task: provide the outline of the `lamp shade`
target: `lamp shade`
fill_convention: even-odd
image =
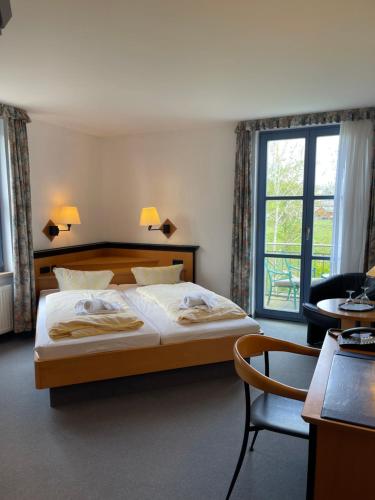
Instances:
[[[161,221],[157,210],[155,207],[144,207],[146,208],[142,208],[140,216],[140,224],[141,226],[145,226],[160,225]]]
[[[58,224],[81,224],[80,217],[77,207],[73,206],[63,206],[58,210],[55,218],[55,222]]]
[[[368,270],[366,274],[368,277],[375,278],[375,266],[374,266],[369,270]]]

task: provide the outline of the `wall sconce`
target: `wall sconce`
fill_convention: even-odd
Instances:
[[[43,233],[52,241],[54,237],[58,236],[60,232],[70,231],[73,224],[77,225],[81,224],[80,217],[77,207],[73,206],[62,206],[57,212],[55,217],[55,221],[49,220],[47,224],[43,230]],[[63,225],[67,227],[67,229],[61,229],[58,225]]]
[[[140,226],[147,226],[149,231],[153,231],[158,230],[162,231],[164,235],[168,238],[178,229],[168,218],[160,225],[161,221],[160,222],[160,217],[156,208],[154,207],[146,207],[142,208],[140,216]],[[153,228],[154,224],[160,227]]]

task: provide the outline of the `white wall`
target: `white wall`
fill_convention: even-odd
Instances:
[[[99,142],[97,138],[56,126],[33,120],[28,126],[28,131],[30,158],[34,250],[100,241],[104,240],[100,220],[101,208],[98,201],[100,197],[100,166],[98,154]],[[61,205],[75,205],[79,208],[82,224],[78,226],[72,226],[71,232],[63,232],[51,243],[42,232],[43,227],[52,216],[55,208]]]
[[[104,222],[102,240],[179,244],[195,244],[200,245],[197,255],[197,282],[222,294],[229,295],[233,191],[235,144],[234,123],[223,126],[191,131],[153,134],[101,139],[101,158],[103,175],[102,200]],[[139,226],[139,212],[143,206],[156,206],[162,219],[169,217],[178,228],[177,232],[168,240],[160,231],[148,232],[146,228]]]
[[[101,241],[137,242],[200,245],[197,255],[197,282],[224,295],[229,295],[235,139],[234,123],[205,129],[100,139],[53,125],[33,121],[28,127],[30,155],[34,249],[41,249]],[[71,232],[62,233],[51,242],[41,232],[56,206],[69,204],[78,205],[83,223],[79,226],[73,226]],[[169,240],[159,231],[149,232],[139,225],[139,213],[143,206],[156,206],[162,219],[169,217],[179,229]]]

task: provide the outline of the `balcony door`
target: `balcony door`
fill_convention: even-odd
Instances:
[[[256,264],[256,312],[258,316],[283,319],[302,320],[302,303],[308,296],[310,284],[327,279],[330,274],[330,258],[332,243],[335,187],[339,136],[339,126],[324,126],[260,133],[257,199]]]

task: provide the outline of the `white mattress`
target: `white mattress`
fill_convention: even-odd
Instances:
[[[56,292],[58,290],[46,290],[41,292],[38,309],[35,346],[34,350],[39,360],[46,360],[85,355],[94,353],[135,348],[151,347],[160,345],[160,334],[142,314],[137,311],[137,316],[145,323],[139,330],[125,332],[113,333],[97,336],[87,337],[76,339],[64,339],[56,341],[52,340],[49,336],[46,327],[45,304],[45,298],[47,294]]]
[[[166,344],[179,343],[193,340],[219,338],[236,335],[243,335],[260,332],[260,326],[256,321],[249,317],[244,318],[203,323],[196,323],[189,325],[181,325],[169,318],[163,309],[155,303],[146,299],[136,292],[137,285],[120,285],[118,289],[122,289],[122,295],[131,306],[136,310],[139,315],[147,318],[152,325],[160,334],[161,344]]]

